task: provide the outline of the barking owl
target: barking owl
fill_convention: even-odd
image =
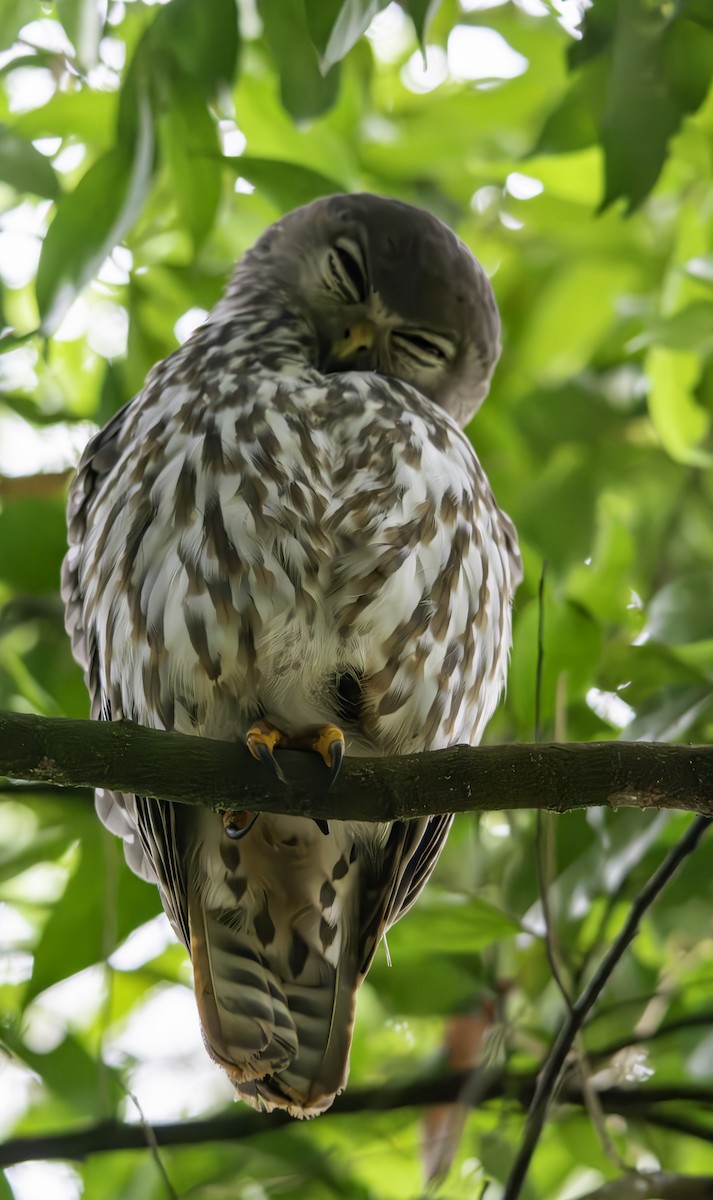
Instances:
[[[279,775],[279,745],[315,750],[336,772],[342,755],[394,755],[478,742],[504,685],[511,635],[511,600],[521,572],[514,527],[498,506],[463,428],[485,397],[499,350],[499,318],[489,280],[468,249],[436,217],[403,203],[370,195],[337,195],[295,210],[270,227],[241,261],[223,299],[189,340],[150,372],[143,390],[90,441],[68,497],[69,549],[62,572],[67,627],[91,694],[92,717],[247,743]],[[325,1110],[346,1083],[356,995],[385,931],[409,909],[431,874],[449,830],[450,816],[370,825],[262,814],[258,820],[105,791],[96,797],[99,816],[123,840],[129,866],[158,886],[166,914],[191,957],[205,1046],[243,1098],[257,1108],[311,1117]]]

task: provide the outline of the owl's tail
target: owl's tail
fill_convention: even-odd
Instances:
[[[343,943],[337,961],[328,961],[311,939],[291,927],[289,945],[280,943],[280,930],[275,930],[265,908],[262,925],[257,917],[258,934],[243,921],[235,922],[236,912],[210,911],[197,899],[190,904],[189,914],[196,995],[205,1043],[210,1055],[225,1069],[240,1096],[261,1112],[281,1108],[296,1117],[312,1117],[328,1109],[347,1081],[356,994],[360,980],[355,949]],[[309,913],[296,914],[303,927],[310,926]]]

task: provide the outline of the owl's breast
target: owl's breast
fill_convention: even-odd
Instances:
[[[482,684],[476,724],[491,711],[500,690],[509,640],[508,558],[497,509],[474,454],[456,426],[410,388],[375,376],[350,374],[329,379],[255,379],[221,403],[187,402],[179,392],[160,408],[140,404],[126,426],[125,446],[99,490],[82,551],[84,603],[96,631],[106,689],[114,714],[214,736],[233,736],[261,711],[298,725],[334,719],[334,690],[345,671],[362,681],[361,726],[369,744],[417,749],[443,737],[461,741],[475,723],[465,710],[475,682]],[[455,684],[458,713],[443,710],[440,693]]]

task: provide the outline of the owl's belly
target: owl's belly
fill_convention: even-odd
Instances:
[[[85,602],[95,626],[111,712],[143,722],[218,737],[238,737],[262,714],[290,728],[335,720],[335,692],[345,671],[362,681],[363,701],[352,741],[389,752],[427,749],[462,740],[476,740],[501,691],[510,636],[508,570],[498,513],[469,446],[456,431],[441,443],[427,436],[424,419],[402,411],[397,425],[364,376],[357,425],[346,444],[343,419],[324,415],[307,388],[251,414],[252,440],[237,440],[234,413],[225,409],[222,430],[171,433],[152,477],[141,462],[126,480],[120,463],[95,513],[97,520],[84,548],[89,569],[99,542],[104,569],[84,577]],[[264,457],[271,436],[280,447],[279,455]]]

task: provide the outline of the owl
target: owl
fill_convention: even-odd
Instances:
[[[335,773],[344,755],[398,755],[478,742],[504,686],[511,635],[511,600],[521,572],[515,530],[497,504],[464,428],[484,398],[499,351],[499,320],[490,281],[467,247],[432,214],[391,199],[365,194],[330,196],[291,212],[269,228],[240,262],[224,296],[187,342],[151,370],[142,391],[90,441],[81,460],[68,503],[69,549],[62,569],[66,624],[89,687],[92,717],[219,739],[241,741],[278,776],[280,745],[320,754]],[[370,824],[333,819],[322,821],[263,813],[257,818],[105,791],[97,794],[97,813],[123,841],[129,866],[157,886],[168,918],[192,959],[197,1004],[206,1048],[250,1105],[308,1118],[324,1111],[346,1084],[357,991],[388,928],[411,907],[433,870],[452,821],[449,816]]]

